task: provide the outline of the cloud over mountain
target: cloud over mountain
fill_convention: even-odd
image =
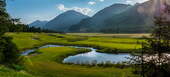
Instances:
[[[72,7],[68,8],[70,7],[65,7],[65,5],[64,4],[60,4],[57,6],[58,10],[59,10],[64,12],[69,10],[73,10],[81,13],[85,15],[87,15],[92,12],[93,12],[93,10],[89,8],[82,8],[78,7],[74,6],[76,7]]]
[[[101,2],[106,1],[104,0],[98,0]]]
[[[87,3],[90,5],[95,5],[97,3],[95,2],[91,1]]]
[[[129,4],[142,3],[147,1],[149,0],[126,0],[125,3]]]

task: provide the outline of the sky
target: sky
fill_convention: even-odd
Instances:
[[[54,18],[60,14],[69,10],[74,10],[83,14],[90,16],[92,16],[97,12],[103,9],[104,8],[116,3],[130,4],[132,5],[136,3],[141,3],[146,1],[148,0],[7,0],[7,11],[11,16],[13,18],[21,18],[21,22],[25,24],[28,24],[34,21],[39,20],[44,21],[48,21]]]

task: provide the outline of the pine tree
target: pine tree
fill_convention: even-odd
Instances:
[[[3,34],[8,31],[9,31],[10,27],[12,24],[11,18],[10,17],[6,11],[5,8],[6,4],[5,3],[6,0],[0,0],[0,64],[10,65],[19,63],[19,59],[20,57],[19,52],[15,44],[14,43],[13,44],[11,40],[13,39],[9,37],[7,37]]]
[[[143,77],[169,77],[170,75],[170,57],[166,54],[170,52],[170,21],[167,17],[170,13],[170,6],[165,3],[164,6],[167,7],[163,10],[159,16],[155,17],[155,19],[154,24],[155,22],[154,30],[152,34],[152,38],[147,40],[147,43],[144,43],[142,46],[142,55],[137,59],[140,61],[138,61],[141,66],[141,73]]]
[[[0,0],[0,36],[1,36],[6,32],[8,28],[7,27],[9,23],[9,19],[10,21],[9,16],[6,12],[5,7],[5,5],[6,5],[4,1],[5,0]]]

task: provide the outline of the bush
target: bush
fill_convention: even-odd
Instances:
[[[0,56],[1,54],[0,59],[0,63],[3,64],[11,65],[12,64],[18,64],[19,63],[21,59],[20,58],[20,53],[17,48],[15,44],[11,42],[13,41],[10,41],[13,39],[9,37],[0,37]]]
[[[23,70],[24,70],[24,66],[15,64],[12,64],[12,68],[18,71]]]

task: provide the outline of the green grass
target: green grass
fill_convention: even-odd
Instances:
[[[9,77],[138,77],[132,73],[133,69],[134,68],[128,67],[123,68],[109,67],[100,67],[96,66],[92,67],[88,66],[73,65],[63,64],[61,62],[63,59],[69,55],[72,55],[84,52],[86,52],[89,50],[71,48],[67,47],[49,47],[51,48],[46,48],[40,49],[36,52],[41,52],[41,54],[27,56],[25,59],[26,61],[25,65],[26,69],[25,70],[26,72],[21,71],[17,71],[9,69],[8,72],[2,71],[0,71],[0,76]],[[140,42],[142,42],[145,40],[138,36],[134,38],[135,35],[131,35],[127,34],[123,36],[124,35],[108,34],[96,34],[90,34],[90,36],[87,35],[89,34],[66,34],[46,33],[8,33],[5,35],[13,37],[13,42],[16,44],[20,51],[24,51],[24,50],[41,46],[47,44],[54,44],[69,45],[88,46],[100,49],[101,50],[100,52],[110,53],[115,52],[114,50],[116,49],[120,50],[116,52],[135,52],[141,48]],[[5,66],[3,69],[5,68],[6,70]]]
[[[112,34],[98,33],[68,33],[66,34],[73,35],[84,36],[88,36],[93,37],[91,36],[95,37],[93,36],[98,37],[113,37],[126,38],[126,37],[131,38],[137,38],[146,37],[150,37],[150,34],[136,33],[137,34],[133,33],[135,34]]]
[[[92,37],[87,36],[75,35],[66,34],[68,35],[61,34],[49,33],[8,33],[5,35],[13,37],[13,41],[18,47],[20,51],[27,49],[36,47],[41,46],[45,44],[53,44],[70,45],[75,45],[84,46],[88,46],[100,49],[108,48],[109,49],[118,49],[120,53],[121,52],[134,52],[140,49],[141,48],[141,44],[138,43],[144,41],[144,39],[136,38],[126,37],[122,38],[108,37],[101,36],[96,37],[90,36]],[[105,52],[107,52],[106,50]]]
[[[132,71],[133,69],[129,67],[120,69],[121,68],[111,67],[107,68],[101,67],[96,67],[98,66],[92,67],[87,66],[71,65],[61,64],[61,58],[63,61],[64,56],[67,55],[73,54],[80,53],[80,51],[87,52],[83,50],[78,50],[74,48],[64,47],[49,47],[51,48],[47,48],[39,49],[38,52],[42,52],[42,54],[35,56],[30,56],[31,63],[27,63],[27,71],[35,76],[46,77],[138,77],[132,73]]]
[[[0,66],[0,77],[34,77],[36,76],[31,76],[33,75],[26,73],[28,72],[22,71],[16,71],[12,69],[6,68],[8,67]]]

